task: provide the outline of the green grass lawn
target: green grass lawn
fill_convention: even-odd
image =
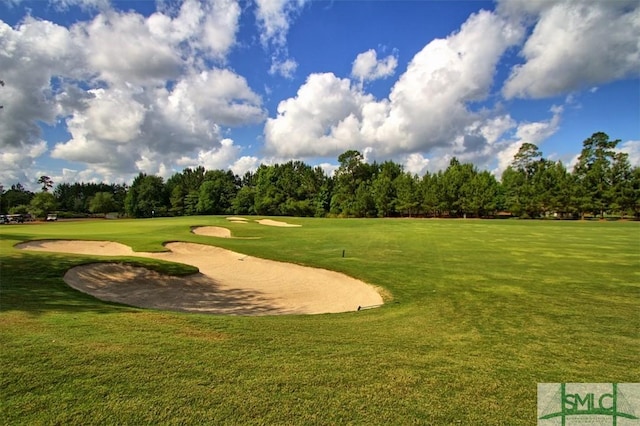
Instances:
[[[640,368],[640,224],[631,222],[332,219],[285,218],[301,228],[283,228],[231,223],[221,216],[166,219],[68,222],[0,227],[0,423],[5,424],[394,424],[535,425],[537,382],[638,382]],[[103,302],[65,286],[61,276],[71,266],[96,260],[89,256],[20,252],[12,245],[30,239],[60,239],[116,240],[140,251],[163,250],[162,242],[179,240],[213,244],[251,255],[337,270],[385,288],[388,300],[382,308],[350,313],[307,316],[235,317],[154,311]],[[194,225],[226,226],[237,236],[261,239],[220,239],[192,235],[188,229]],[[124,259],[169,273],[186,274],[193,268],[143,259]]]

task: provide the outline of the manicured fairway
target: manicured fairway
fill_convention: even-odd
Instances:
[[[3,226],[0,230],[0,424],[402,424],[535,425],[537,382],[638,382],[640,372],[640,224],[635,222],[315,219],[285,218],[297,228],[268,227],[255,222],[233,223],[221,217],[79,222]],[[33,239],[77,239],[110,240],[130,245],[136,251],[160,251],[165,241],[186,241],[212,244],[250,255],[336,270],[384,288],[388,299],[382,308],[350,313],[303,316],[237,317],[151,311],[102,302],[67,287],[61,277],[69,267],[96,260],[90,256],[24,252],[13,249],[14,244]],[[190,226],[209,225],[228,227],[235,236],[260,239],[226,239],[190,234]],[[191,267],[130,258],[165,272],[183,274],[194,272]]]

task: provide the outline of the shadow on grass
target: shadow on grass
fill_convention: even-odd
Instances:
[[[64,282],[62,278],[67,270],[82,263],[88,263],[89,259],[78,257],[51,255],[45,256],[27,253],[0,257],[0,312],[16,310],[38,315],[51,311],[79,312],[88,311],[103,313],[121,312],[134,309],[123,305],[102,302],[89,295],[73,290]]]
[[[0,312],[21,311],[37,316],[50,311],[69,312],[119,313],[136,311],[148,308],[169,311],[234,315],[271,315],[294,314],[296,310],[287,310],[274,306],[259,293],[238,289],[220,289],[216,282],[197,272],[197,268],[168,262],[129,260],[124,258],[114,259],[99,259],[90,257],[49,254],[44,255],[22,252],[0,257]],[[147,280],[147,286],[108,277],[109,284],[122,286],[125,297],[111,300],[93,296],[71,288],[63,279],[66,272],[74,267],[88,264],[111,265],[115,262],[140,268],[139,275],[143,283],[145,274],[169,274],[168,283],[161,284],[159,279]],[[98,272],[84,272],[89,275],[98,275],[87,278],[107,280],[106,276],[101,278]],[[154,305],[146,302],[145,294],[151,299],[160,300]]]
[[[196,313],[209,313],[231,315],[268,315],[290,313],[294,311],[273,306],[273,302],[262,292],[237,288],[224,287],[215,279],[200,273],[181,276],[163,274],[148,268],[126,263],[101,262],[70,269],[65,278],[70,286],[94,296],[101,300],[115,302],[137,307],[155,309]]]

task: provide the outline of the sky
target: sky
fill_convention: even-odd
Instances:
[[[168,177],[188,167],[231,170],[240,176],[260,165],[300,160],[331,173],[338,167],[338,155],[348,150],[359,150],[368,162],[393,160],[417,175],[445,169],[453,156],[499,177],[523,142],[536,144],[547,158],[573,167],[585,140],[599,130],[620,141],[618,149],[628,153],[632,165],[640,166],[640,0],[373,1],[247,0],[124,1],[104,0],[4,0],[0,5],[0,101],[0,182],[6,189],[17,182],[35,191],[39,176],[48,175],[55,183],[91,182],[130,183],[139,172]]]

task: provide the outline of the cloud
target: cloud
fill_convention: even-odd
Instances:
[[[483,117],[468,108],[469,103],[486,99],[490,92],[497,62],[507,48],[519,42],[523,35],[521,27],[514,26],[492,13],[483,11],[469,17],[459,31],[444,39],[433,40],[415,55],[391,90],[388,98],[377,100],[371,95],[354,86],[349,79],[341,79],[331,73],[311,74],[299,89],[295,97],[280,102],[276,117],[268,119],[264,130],[266,151],[275,155],[296,157],[337,155],[347,149],[360,149],[371,148],[376,155],[385,156],[418,152],[428,152],[438,147],[454,147],[456,138],[464,136],[464,129]],[[361,77],[374,75],[380,61],[367,52],[354,62],[354,71]],[[381,66],[379,73],[389,72]]]
[[[0,144],[16,166],[5,170],[4,176],[18,176],[19,168],[34,163],[33,153],[45,154],[47,150],[34,149],[41,146],[39,122],[65,125],[70,137],[52,147],[50,157],[85,164],[86,177],[98,172],[105,176],[133,174],[140,170],[150,173],[168,173],[176,158],[200,152],[217,152],[224,149],[223,128],[260,123],[266,116],[261,97],[252,91],[245,78],[224,67],[225,56],[234,44],[240,10],[236,1],[220,0],[202,2],[187,0],[177,9],[154,13],[147,17],[134,12],[118,12],[110,8],[99,11],[92,20],[75,24],[68,28],[27,16],[15,30],[0,20],[0,66],[6,86],[1,89],[4,119],[0,123]],[[24,153],[20,160],[15,156]]]
[[[131,83],[141,85],[155,85],[178,77],[184,70],[185,66],[203,67],[202,63],[194,63],[196,57],[203,56],[223,63],[235,41],[240,13],[240,8],[235,0],[214,0],[199,2],[195,0],[187,0],[182,5],[177,15],[173,17],[169,14],[157,12],[145,17],[135,12],[118,12],[111,10],[100,13],[90,22],[76,24],[73,29],[78,39],[86,38],[83,43],[90,68],[98,71],[100,78],[112,84]]]
[[[492,172],[497,176],[501,176],[503,172],[512,162],[515,155],[521,147],[523,143],[531,143],[539,147],[548,138],[558,131],[563,111],[563,108],[554,106],[550,111],[554,115],[548,120],[533,122],[523,122],[518,124],[515,131],[514,138],[504,140],[496,146],[495,156],[497,159],[497,166]]]
[[[78,46],[70,32],[65,28],[47,21],[39,20],[28,16],[14,29],[0,20],[0,68],[5,85],[0,88],[0,98],[3,108],[0,112],[0,178],[3,183],[20,181],[28,183],[31,179],[30,173],[37,159],[47,152],[47,145],[42,139],[42,133],[39,123],[54,124],[59,110],[64,110],[66,105],[58,104],[57,100],[65,83],[63,79],[56,80],[56,75],[66,75],[70,79],[81,78],[83,74],[83,59],[77,57]],[[57,81],[57,86],[52,86],[51,81]]]
[[[628,158],[630,163],[632,167],[640,167],[640,140],[629,140],[619,145],[617,150],[624,153],[627,153],[629,157]]]
[[[215,58],[224,58],[235,43],[236,34],[238,30],[238,22],[241,10],[236,0],[216,0],[214,1],[204,2],[204,12],[206,17],[203,23],[202,44],[201,44],[208,53]]]
[[[202,166],[210,170],[225,169],[237,159],[240,147],[234,145],[233,140],[226,138],[221,141],[219,147],[207,150],[199,150],[196,157],[183,157],[177,160],[176,164],[186,167],[191,167]]]
[[[41,140],[25,148],[10,146],[5,146],[0,152],[0,183],[15,182],[22,182],[29,187],[28,183],[35,180],[35,175],[32,171],[37,159],[47,151],[47,143]]]
[[[280,59],[276,56],[272,56],[272,63],[268,73],[272,75],[278,74],[285,78],[291,79],[293,76],[299,64],[294,60],[290,58],[287,58],[283,60]]]
[[[53,4],[56,9],[64,10],[72,6],[78,6],[85,10],[105,10],[110,8],[111,4],[110,0],[49,0],[50,3]]]
[[[398,63],[396,56],[390,55],[382,59],[378,60],[376,51],[373,49],[359,54],[353,62],[351,76],[361,81],[361,84],[366,81],[372,81],[377,79],[389,77],[394,73]]]
[[[294,59],[290,58],[287,47],[287,36],[291,23],[298,15],[308,0],[255,0],[256,6],[255,13],[257,25],[260,31],[260,41],[264,49],[272,52],[271,66],[269,72],[272,75],[280,75],[286,78],[292,78],[298,64]]]
[[[264,131],[265,135],[265,148],[268,153],[285,157],[294,157],[319,155],[326,156],[345,149],[358,139],[358,129],[354,129],[355,135],[346,128],[352,124],[357,127],[359,120],[356,116],[362,116],[362,107],[373,99],[352,88],[349,79],[341,79],[330,73],[311,74],[297,92],[296,97],[282,101],[278,106],[278,116],[267,120]]]
[[[424,175],[428,169],[430,161],[430,159],[426,158],[420,153],[412,153],[405,157],[404,161],[402,161],[403,166],[404,170],[412,174],[416,174],[420,176]]]
[[[636,1],[614,1],[604,2],[582,1],[527,2],[502,0],[499,6],[501,12],[513,18],[534,20],[533,30],[523,47],[521,54],[525,62],[513,69],[502,90],[503,95],[508,99],[517,97],[526,98],[541,98],[559,95],[615,80],[640,75],[640,46],[637,36],[640,32],[640,4]]]
[[[255,14],[258,25],[261,30],[260,39],[262,44],[266,47],[270,44],[283,47],[286,43],[286,38],[291,22],[303,7],[308,0],[255,0],[256,6]]]
[[[79,113],[70,119],[70,125],[74,127],[83,126],[92,130],[90,137],[97,139],[101,139],[119,143],[129,142],[139,137],[140,133],[140,126],[144,120],[145,109],[142,104],[133,100],[131,94],[117,88],[112,90],[98,89],[88,91],[95,96],[89,102],[84,114]]]
[[[247,172],[256,170],[260,164],[268,164],[269,160],[264,159],[262,160],[254,156],[239,156],[242,150],[241,146],[236,145],[232,139],[226,138],[221,141],[219,147],[207,150],[199,150],[195,156],[184,156],[178,159],[175,163],[184,168],[188,167],[193,168],[198,166],[202,166],[208,170],[223,170],[228,169],[232,171],[235,175],[242,176]]]
[[[166,113],[166,118],[178,124],[186,125],[191,129],[201,128],[203,131],[215,124],[226,126],[239,126],[247,124],[254,124],[262,121],[266,113],[262,108],[260,96],[253,92],[244,78],[227,69],[214,68],[209,70],[187,75],[178,81],[172,91],[161,89],[156,92],[158,99],[157,103]]]
[[[261,163],[261,162],[257,157],[253,156],[243,156],[236,160],[230,167],[234,174],[239,176],[243,176],[246,172],[258,170],[257,169]]]
[[[56,158],[112,167],[123,172],[133,172],[141,166],[161,170],[161,163],[167,169],[176,156],[198,151],[212,152],[220,148],[223,141],[220,126],[238,126],[257,123],[264,119],[265,113],[261,105],[261,98],[250,89],[245,79],[228,70],[215,68],[210,70],[186,75],[176,82],[172,90],[160,87],[149,90],[142,90],[134,86],[126,88],[116,87],[94,90],[95,97],[88,101],[85,109],[74,113],[67,121],[67,127],[72,136],[67,142],[56,144],[51,155]]]
[[[147,84],[156,84],[165,80],[177,77],[180,72],[181,62],[180,53],[164,42],[164,38],[159,37],[150,30],[144,17],[136,13],[121,13],[109,11],[98,15],[91,22],[78,24],[74,29],[78,38],[82,41],[87,57],[88,66],[99,73],[99,78],[108,82],[118,84],[128,82],[142,85]]]
[[[3,104],[2,117],[0,121],[0,146],[25,147],[40,143],[40,129],[36,121],[51,123],[55,120],[55,89],[51,87],[50,83],[54,76],[62,74],[77,78],[82,67],[82,60],[75,57],[74,52],[77,47],[67,29],[52,23],[27,17],[15,30],[0,20],[0,67],[5,86],[0,89]]]

